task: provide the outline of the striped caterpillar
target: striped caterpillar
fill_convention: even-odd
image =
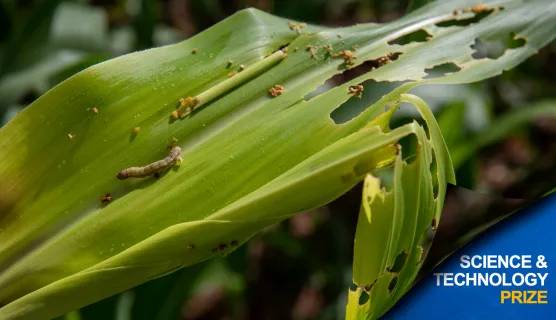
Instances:
[[[176,146],[170,150],[168,157],[163,159],[142,167],[131,167],[123,170],[118,173],[117,178],[121,180],[131,177],[144,177],[159,173],[167,170],[173,166],[177,161],[182,162],[181,153],[181,148]]]

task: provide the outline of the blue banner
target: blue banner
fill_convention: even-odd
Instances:
[[[556,319],[556,308],[555,293],[556,281],[550,273],[551,267],[556,261],[556,194],[553,194],[522,210],[494,226],[455,253],[424,278],[401,299],[392,310],[385,315],[385,319]]]

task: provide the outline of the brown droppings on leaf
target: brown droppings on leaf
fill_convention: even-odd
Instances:
[[[239,66],[240,71],[242,71],[246,69],[246,66],[242,64],[242,65]]]
[[[333,49],[332,45],[330,43],[326,48],[326,50],[330,53],[332,53]]]
[[[139,133],[141,129],[139,128],[141,127],[135,127],[133,130],[133,131],[135,134]]]
[[[433,231],[436,231],[437,229],[437,222],[435,218],[433,218],[431,223],[431,227]]]
[[[470,11],[470,9],[468,8],[463,8],[462,11],[464,13],[466,13]]]
[[[92,110],[93,113],[98,114],[99,113],[97,108],[95,107],[93,107]]]
[[[67,135],[69,139],[73,139],[73,135],[70,133]]]
[[[489,9],[483,4],[477,4],[479,5],[475,5],[470,9],[476,14],[480,13],[487,10]]]
[[[193,250],[191,249],[195,249],[195,245],[193,244],[189,244],[188,247],[188,249]]]
[[[225,250],[227,247],[227,245],[225,244],[219,244],[219,249],[221,250]]]
[[[178,111],[178,115],[180,118],[184,118],[186,116],[190,114],[194,111],[194,107],[198,104],[197,98],[193,98],[189,97],[188,98],[184,100],[183,104],[181,104],[179,109]]]
[[[353,47],[352,45],[352,50],[355,51],[357,51],[358,50],[360,46],[358,45],[354,45]]]
[[[112,201],[112,197],[110,193],[106,193],[103,197],[102,196],[100,200],[101,202],[102,203],[110,202]]]
[[[298,32],[296,33],[300,33],[300,26],[298,26],[295,22],[291,21],[288,21],[289,28],[292,30]]]
[[[298,47],[295,47],[294,52],[296,52],[300,49]]]
[[[311,53],[311,57],[317,59],[316,50],[315,48],[311,48],[310,51]]]
[[[309,51],[313,48],[311,44],[307,44],[309,45],[306,45],[306,51]]]
[[[269,94],[273,96],[274,97],[276,97],[282,94],[285,90],[286,89],[282,86],[277,84],[268,90]]]
[[[233,60],[229,60],[227,63],[227,68],[230,68],[233,64]]]
[[[307,25],[306,23],[300,23],[299,26],[300,28],[304,28],[308,26]]]
[[[371,60],[376,64],[376,68],[378,68],[390,63],[398,58],[400,54],[399,52],[391,52],[384,56],[379,58],[375,60]]]
[[[396,56],[397,58],[398,53],[393,52],[389,52],[387,55],[388,59],[395,59],[392,57]]]
[[[459,14],[459,9],[458,11],[457,9],[453,11],[453,15],[455,16]]]
[[[197,48],[193,48],[191,52],[192,54],[196,54],[198,50]]]
[[[233,240],[231,243],[232,248],[233,247],[237,247],[238,245],[238,241],[237,240]]]
[[[176,120],[177,119],[179,118],[178,112],[177,111],[173,111],[171,114],[172,119]]]
[[[353,52],[349,50],[344,50],[340,52],[331,56],[336,57],[341,57],[343,58],[345,63],[348,67],[354,64],[354,60],[357,58],[355,54],[351,53]]]
[[[338,38],[342,38],[342,34],[340,33],[338,33],[337,36]]]
[[[355,98],[361,98],[362,94],[364,90],[364,87],[361,85],[356,85],[354,86],[350,86],[349,89],[349,93],[353,94]]]
[[[236,75],[238,73],[234,71],[228,74],[228,78],[230,78]]]

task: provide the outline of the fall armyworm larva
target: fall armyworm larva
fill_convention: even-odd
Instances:
[[[172,167],[177,161],[182,162],[181,153],[181,147],[174,146],[170,151],[168,156],[163,159],[142,167],[131,167],[123,170],[118,173],[117,178],[121,180],[131,177],[144,177],[149,176],[153,174],[165,171]]]

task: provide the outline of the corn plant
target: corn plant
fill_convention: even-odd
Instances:
[[[450,154],[435,119],[424,101],[407,92],[418,85],[466,83],[483,80],[515,66],[550,42],[556,33],[556,5],[553,1],[493,0],[449,0],[427,5],[394,22],[339,28],[320,27],[276,17],[253,9],[243,10],[196,36],[181,43],[126,55],[88,68],[51,89],[0,130],[0,319],[45,319],[55,317],[153,279],[216,256],[229,254],[262,229],[297,213],[329,203],[363,180],[364,188],[355,242],[354,279],[357,289],[348,291],[347,318],[377,318],[385,312],[410,288],[430,245],[430,234],[439,222],[447,183],[456,183]],[[365,95],[361,84],[370,79],[377,81],[406,81],[347,122],[335,123],[329,115],[347,101]],[[371,70],[341,85],[308,97],[329,78],[362,65]],[[116,179],[122,169],[147,165],[163,159],[166,170],[144,178]],[[423,121],[392,128],[389,120],[403,102],[417,108]],[[479,42],[499,41],[508,38],[509,47],[497,58],[475,56],[474,48]],[[130,169],[131,175],[156,173],[157,164],[140,169]],[[181,164],[177,156],[168,158],[168,147],[180,147]],[[451,72],[434,74],[440,65],[456,68]],[[426,33],[424,40],[407,42],[420,33]]]

